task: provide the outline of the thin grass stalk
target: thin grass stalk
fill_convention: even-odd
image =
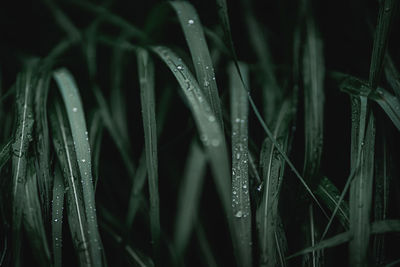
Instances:
[[[54,181],[52,193],[53,193],[52,208],[52,218],[51,220],[52,224],[52,228],[53,262],[53,267],[62,267],[62,230],[63,220],[64,198],[64,180],[61,172],[57,164],[54,175]]]

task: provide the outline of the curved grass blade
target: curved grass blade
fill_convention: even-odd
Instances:
[[[139,48],[137,51],[137,60],[140,84],[141,91],[140,89],[143,122],[145,145],[146,163],[148,176],[148,180],[150,199],[150,213],[151,233],[155,251],[155,257],[157,254],[161,230],[160,221],[158,179],[158,166],[157,143],[157,132],[155,114],[155,102],[154,89],[155,91],[154,65],[147,51]]]
[[[251,212],[249,191],[248,144],[248,102],[246,92],[242,87],[235,66],[231,63],[228,67],[228,73],[230,78],[231,110],[232,140],[232,209],[235,217],[233,224],[235,229],[236,239],[234,243],[234,248],[237,252],[235,253],[239,266],[252,266],[252,255]],[[248,67],[244,64],[239,64],[246,82],[248,82]]]
[[[231,54],[234,63],[240,78],[240,80],[244,88],[246,89],[250,106],[255,114],[257,119],[261,125],[263,129],[267,135],[271,140],[279,152],[283,157],[287,163],[290,168],[294,173],[309,194],[312,199],[318,206],[325,216],[327,217],[326,213],[321,205],[304,179],[299,172],[292,163],[287,155],[281,147],[273,136],[271,131],[264,121],[254,101],[251,96],[249,91],[242,77],[238,63],[237,56],[234,47],[231,34],[229,23],[228,12],[226,2],[226,0],[216,0],[219,16],[223,26],[225,40],[228,44]]]
[[[54,111],[50,115],[50,120],[52,128],[53,140],[54,145],[64,177],[65,183],[69,189],[67,192],[67,211],[70,230],[74,247],[77,253],[80,264],[84,266],[93,266],[93,259],[88,247],[89,243],[88,241],[87,224],[85,209],[82,198],[82,183],[79,183],[79,177],[76,157],[70,131],[66,124],[61,109],[60,104],[56,101]]]
[[[323,129],[324,107],[324,71],[325,73],[324,63],[322,41],[318,34],[314,20],[310,16],[306,20],[306,39],[304,48],[303,67],[304,98],[305,128],[305,149],[304,168],[303,175],[312,187],[310,188],[315,188],[318,184],[320,164],[321,160],[323,143]]]
[[[23,212],[24,216],[24,227],[31,245],[31,247],[33,254],[40,266],[46,267],[47,266],[51,266],[51,258],[44,225],[42,217],[42,212],[41,205],[39,199],[39,193],[37,189],[37,178],[33,161],[30,161],[28,164],[27,177],[24,189],[25,196],[23,196],[24,210]]]
[[[287,245],[285,241],[283,228],[281,228],[280,219],[278,208],[279,197],[284,171],[285,162],[277,150],[271,139],[266,138],[261,151],[260,162],[262,168],[264,183],[264,191],[261,204],[257,211],[257,223],[259,227],[260,263],[263,266],[268,266],[285,265],[284,261],[281,261],[281,255],[285,255],[285,249]],[[275,123],[274,136],[286,152],[288,145],[289,131],[293,114],[290,106],[291,102],[287,99],[282,105]]]
[[[206,41],[200,19],[196,11],[190,3],[185,1],[175,1],[170,3],[176,12],[181,26],[183,30],[192,58],[193,63],[195,70],[198,83],[220,125],[223,131],[223,125],[222,114],[215,75],[209,50]]]
[[[190,108],[200,133],[200,138],[206,149],[211,165],[211,167],[221,202],[228,219],[228,223],[232,228],[231,221],[232,215],[231,211],[230,182],[229,163],[227,150],[222,131],[219,124],[208,103],[205,99],[205,97],[197,82],[182,60],[177,57],[172,51],[165,47],[157,46],[152,49],[169,68],[177,80],[186,98],[190,104]],[[231,232],[234,229],[230,228]]]
[[[377,26],[374,38],[374,42],[370,67],[369,84],[373,92],[376,89],[380,80],[382,70],[389,37],[391,29],[393,25],[394,15],[397,10],[398,2],[397,0],[384,0],[380,2]]]
[[[18,265],[20,260],[21,237],[22,229],[21,231],[22,213],[24,206],[24,197],[27,169],[27,157],[30,139],[32,135],[34,120],[32,106],[33,97],[32,96],[33,79],[34,71],[34,63],[31,63],[24,72],[18,75],[16,86],[16,102],[17,124],[16,132],[14,134],[14,140],[12,146],[12,183],[13,187],[12,192],[12,197],[13,201],[12,208],[12,247],[14,264]]]
[[[35,128],[35,149],[37,156],[38,173],[37,174],[41,202],[44,208],[43,213],[44,211],[45,218],[50,218],[50,201],[53,181],[50,175],[50,146],[47,116],[47,100],[51,75],[45,70],[43,70],[44,73],[40,74],[36,88],[35,97],[35,103],[34,107],[35,111],[35,119],[36,123]]]
[[[336,187],[327,177],[323,177],[320,182],[315,192],[315,193],[322,201],[329,210],[333,213],[336,207],[339,207],[337,215],[339,221],[343,227],[347,230],[349,229],[349,208],[347,203],[343,200],[339,205],[340,192]]]
[[[351,166],[353,170],[360,164],[359,170],[355,175],[354,179],[351,183],[350,190],[350,198],[349,202],[350,212],[350,230],[353,234],[353,238],[349,244],[349,255],[350,266],[367,266],[367,261],[368,247],[370,236],[370,216],[372,200],[372,189],[373,181],[374,159],[375,133],[375,122],[373,114],[366,111],[366,103],[367,99],[365,97],[355,98],[352,99],[352,112],[355,119],[352,123],[352,149]],[[364,128],[362,124],[365,119],[367,123]],[[365,131],[365,138],[362,137]]]
[[[53,261],[54,267],[62,267],[62,226],[63,220],[64,198],[64,183],[62,175],[58,165],[55,170],[54,179],[53,191],[52,210],[52,233],[53,255]]]
[[[71,74],[65,69],[59,69],[54,72],[54,77],[59,87],[66,109],[71,130],[81,178],[84,204],[87,221],[89,242],[89,249],[93,255],[93,265],[98,266],[102,266],[103,264],[102,246],[97,224],[97,218],[96,214],[94,193],[92,176],[90,148],[87,135],[86,124],[84,116],[83,108],[77,86]]]
[[[190,148],[183,177],[183,183],[180,189],[178,199],[178,204],[174,235],[174,241],[177,258],[179,259],[183,257],[184,251],[189,241],[190,236],[195,225],[195,221],[197,217],[197,212],[201,195],[206,168],[207,159],[204,153],[197,143],[194,140]]]

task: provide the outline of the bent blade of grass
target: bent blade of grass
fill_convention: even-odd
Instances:
[[[24,227],[31,245],[31,247],[33,254],[40,266],[46,267],[47,266],[51,266],[51,258],[44,225],[42,217],[42,213],[41,206],[39,199],[39,193],[37,189],[37,178],[33,161],[29,161],[27,168],[27,179],[25,184],[24,191],[25,196],[23,197],[24,201]]]
[[[223,126],[222,113],[216,80],[211,58],[204,34],[203,28],[201,24],[200,19],[196,11],[190,3],[185,1],[175,1],[170,3],[176,12],[185,36],[192,58],[193,63],[195,70],[198,83],[220,125],[223,131]]]
[[[348,205],[344,200],[339,204],[340,193],[336,186],[326,177],[323,177],[320,182],[315,192],[315,193],[322,201],[329,210],[333,213],[336,207],[339,207],[337,216],[339,221],[343,227],[347,230],[349,229],[349,209]]]
[[[52,233],[53,255],[53,261],[54,267],[62,267],[62,226],[63,220],[64,198],[64,183],[62,174],[57,164],[54,175],[53,193],[52,208]]]
[[[397,10],[398,2],[397,0],[384,0],[380,2],[377,26],[374,38],[374,43],[373,48],[370,68],[369,83],[373,91],[376,89],[380,80],[382,70],[389,37],[390,33],[393,23],[394,16]]]
[[[281,228],[280,219],[278,208],[279,198],[283,175],[285,162],[277,150],[271,139],[266,138],[261,149],[260,163],[262,168],[264,183],[264,191],[261,204],[257,211],[257,223],[259,227],[260,259],[261,266],[273,266],[282,264],[281,255],[286,254],[283,250],[286,246],[283,241],[279,243],[275,240],[284,240],[284,232]],[[287,100],[282,105],[275,123],[274,138],[279,140],[281,146],[286,150],[288,146],[289,130],[293,115],[291,108],[291,101]],[[275,236],[279,234],[281,236]]]
[[[315,188],[318,184],[320,164],[321,160],[323,144],[323,129],[324,107],[324,80],[325,72],[323,52],[322,41],[318,34],[314,20],[309,17],[306,20],[306,43],[304,47],[303,68],[304,97],[305,129],[305,141],[304,176],[311,185],[311,188]]]
[[[150,211],[151,233],[155,251],[158,249],[161,230],[160,223],[160,215],[158,181],[158,166],[157,143],[157,136],[155,112],[155,89],[154,64],[147,51],[143,49],[137,49],[137,60],[139,76],[141,101],[145,144],[146,163],[148,176],[148,180],[150,199]]]
[[[349,202],[350,212],[350,230],[353,234],[353,238],[349,244],[349,255],[350,266],[367,266],[367,259],[368,247],[370,236],[370,216],[372,200],[372,189],[373,181],[374,159],[375,133],[375,122],[373,114],[368,112],[366,108],[366,103],[367,99],[363,97],[358,98],[352,97],[352,112],[355,119],[352,123],[352,150],[351,165],[352,169],[357,168],[358,163],[360,167],[353,180],[350,187],[350,198]],[[364,120],[368,120],[366,126],[362,125]],[[363,138],[364,132],[366,136]]]
[[[40,75],[36,86],[35,99],[35,103],[34,107],[35,111],[35,122],[36,120],[35,130],[36,136],[35,141],[35,150],[37,155],[38,175],[38,182],[41,202],[44,208],[44,212],[45,218],[50,218],[50,202],[52,186],[53,181],[50,175],[50,149],[49,134],[47,116],[47,101],[50,82],[51,75],[44,69],[44,73]]]
[[[224,36],[230,50],[233,61],[237,70],[239,74],[240,80],[247,92],[249,102],[252,109],[255,114],[257,119],[265,132],[279,152],[283,157],[287,163],[290,168],[294,173],[306,190],[325,216],[328,217],[325,211],[320,203],[313,193],[312,191],[299,172],[295,167],[287,155],[281,147],[273,136],[271,131],[264,121],[254,101],[251,96],[249,91],[244,81],[239,67],[236,53],[234,47],[231,34],[229,23],[228,12],[226,2],[226,0],[216,0],[219,16],[223,26],[224,32]]]
[[[251,211],[249,191],[250,183],[249,185],[248,150],[248,102],[246,92],[242,87],[235,66],[231,63],[228,67],[228,73],[230,81],[231,109],[232,145],[232,207],[235,218],[233,222],[235,229],[234,249],[237,250],[236,255],[239,266],[252,266],[252,255],[251,220]],[[240,68],[247,83],[248,81],[248,70],[247,65],[240,63]]]
[[[27,157],[30,139],[32,135],[34,120],[32,105],[33,98],[32,97],[32,83],[34,72],[34,64],[31,63],[24,72],[18,75],[16,86],[16,103],[17,125],[12,146],[12,186],[12,197],[13,201],[12,208],[12,225],[13,255],[14,263],[17,265],[20,259],[21,239],[22,229],[21,231],[22,214],[24,207],[24,184],[26,183],[27,165]]]
[[[71,74],[65,69],[59,69],[54,72],[54,77],[57,83],[64,101],[72,134],[81,178],[85,211],[88,225],[89,249],[93,253],[94,266],[102,266],[103,264],[102,245],[98,229],[92,176],[90,147],[88,140],[88,136],[82,103],[80,97],[76,84]]]
[[[200,134],[200,138],[206,149],[211,165],[211,167],[221,202],[228,219],[228,223],[230,227],[230,231],[232,231],[231,195],[230,191],[231,187],[230,182],[231,179],[229,169],[230,169],[227,148],[220,125],[212,111],[211,108],[197,82],[183,61],[178,58],[170,49],[160,46],[152,47],[153,50],[169,68],[177,80],[186,98],[190,104],[190,108]]]
[[[65,183],[69,189],[67,192],[67,210],[69,226],[75,251],[77,252],[80,264],[84,266],[93,266],[93,256],[89,250],[88,245],[87,221],[86,217],[84,204],[82,198],[82,183],[79,183],[79,177],[76,156],[69,127],[66,124],[61,108],[60,104],[56,101],[54,112],[51,112],[50,116],[50,120],[52,128],[53,142],[61,168],[63,172]]]
[[[197,217],[197,212],[203,186],[203,182],[206,169],[207,158],[203,151],[195,141],[193,141],[189,151],[189,153],[183,177],[183,183],[180,189],[178,199],[178,207],[177,211],[174,235],[174,241],[177,257],[178,258],[182,257],[189,241],[189,239]]]

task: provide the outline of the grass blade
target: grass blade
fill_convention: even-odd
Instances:
[[[230,182],[229,163],[227,149],[221,128],[207,101],[197,82],[184,63],[169,49],[161,46],[153,47],[154,52],[164,61],[176,78],[186,98],[190,104],[190,108],[200,133],[200,138],[207,151],[207,154],[210,159],[211,167],[215,180],[221,201],[229,223],[231,223],[231,203]]]
[[[281,255],[285,255],[285,249],[286,245],[284,241],[284,233],[280,223],[280,217],[278,209],[279,197],[283,178],[285,161],[278,152],[271,139],[266,138],[261,151],[260,162],[262,168],[264,183],[264,191],[261,204],[257,212],[257,221],[259,226],[260,258],[260,264],[263,266],[275,266],[280,264],[286,265],[281,260]],[[286,150],[288,146],[289,131],[293,114],[290,105],[291,101],[287,100],[283,104],[275,121],[274,138],[277,139],[283,149]],[[280,240],[283,242],[276,242]]]
[[[94,188],[96,191],[99,174],[99,165],[101,146],[103,134],[103,124],[101,116],[100,111],[96,110],[94,114],[90,125],[89,136],[90,145],[93,156],[93,175],[95,180],[94,184]]]
[[[40,266],[51,266],[51,261],[50,252],[48,244],[44,225],[42,217],[42,212],[41,205],[39,199],[39,193],[37,189],[37,178],[33,161],[29,161],[27,168],[27,179],[25,184],[24,191],[25,196],[23,197],[24,201],[24,227],[31,245],[32,250],[36,259]]]
[[[228,71],[230,78],[231,106],[232,143],[232,203],[233,213],[235,217],[234,222],[236,237],[233,247],[237,250],[236,255],[239,266],[252,266],[252,255],[251,220],[251,210],[249,193],[248,160],[248,102],[246,92],[242,87],[235,66],[231,63],[228,67]],[[246,65],[239,64],[246,82],[248,79],[248,69]]]
[[[370,236],[370,215],[372,199],[372,187],[374,163],[375,126],[375,121],[372,113],[367,113],[366,104],[367,99],[364,96],[359,98],[352,98],[352,109],[355,119],[352,123],[352,149],[351,168],[356,170],[358,163],[360,167],[353,180],[350,187],[350,198],[349,202],[350,212],[350,230],[353,234],[353,238],[350,242],[349,247],[349,254],[350,266],[366,266],[367,255]],[[362,124],[367,119],[368,121],[364,128]],[[365,138],[362,137],[365,131]]]
[[[13,178],[12,182],[13,186],[12,193],[13,202],[12,223],[13,257],[14,263],[17,267],[20,260],[21,232],[22,213],[24,205],[24,187],[26,182],[27,166],[27,157],[30,140],[32,135],[34,120],[32,106],[33,97],[32,99],[33,75],[34,75],[33,64],[31,63],[24,72],[18,75],[16,86],[16,100],[17,126],[16,131],[14,134],[15,137],[12,146],[12,168]]]
[[[373,91],[376,89],[380,80],[382,70],[390,32],[391,30],[395,13],[397,11],[398,1],[396,0],[384,0],[380,2],[377,26],[374,38],[374,43],[373,48],[370,68],[369,83]]]
[[[52,233],[53,255],[53,261],[54,267],[62,267],[62,226],[63,220],[64,198],[64,183],[62,175],[59,167],[56,167],[54,178],[53,192],[52,209]]]
[[[158,245],[159,247],[160,231],[160,221],[158,179],[158,166],[157,143],[157,132],[155,114],[155,102],[154,89],[155,91],[154,65],[147,51],[143,49],[138,49],[137,55],[138,57],[137,61],[139,74],[141,102],[144,133],[145,145],[146,162],[148,177],[150,200],[150,213],[151,233],[155,251],[157,256]]]
[[[319,172],[322,153],[323,141],[323,129],[324,107],[324,63],[322,41],[318,34],[314,20],[309,17],[306,20],[306,38],[304,50],[303,65],[304,100],[305,126],[305,154],[303,175],[311,185],[311,189],[317,186],[320,177]]]
[[[387,54],[386,55],[386,59],[385,63],[384,68],[386,79],[389,83],[397,98],[400,99],[400,75],[394,64],[394,63],[391,57]]]
[[[93,184],[91,166],[91,161],[90,148],[87,135],[88,135],[83,109],[79,93],[76,85],[71,74],[65,69],[59,69],[54,72],[54,77],[58,85],[63,98],[68,117],[73,139],[75,143],[75,150],[82,183],[83,195],[86,216],[88,225],[89,249],[93,255],[93,265],[98,266],[103,266],[102,251],[102,246],[97,224],[97,219],[95,206]]]
[[[93,265],[92,255],[88,247],[89,246],[87,228],[87,222],[84,204],[82,198],[82,183],[79,183],[79,178],[76,156],[69,128],[66,126],[64,116],[61,110],[60,104],[56,102],[54,112],[51,113],[50,121],[52,126],[53,142],[61,168],[63,172],[65,183],[68,187],[67,194],[67,212],[70,230],[74,247],[77,253],[80,264],[89,266]]]
[[[11,158],[12,146],[14,140],[12,139],[10,139],[7,143],[6,142],[0,151],[0,171],[9,160]]]
[[[197,143],[193,140],[189,153],[183,177],[183,183],[179,192],[177,213],[176,218],[174,237],[174,241],[177,257],[178,259],[182,257],[189,241],[190,235],[194,227],[197,216],[197,212],[201,195],[206,168],[207,159],[204,153]]]
[[[198,83],[204,94],[213,112],[221,126],[222,131],[223,129],[222,114],[215,75],[209,50],[206,41],[200,19],[196,11],[190,3],[185,1],[175,1],[170,3],[176,12],[185,36],[192,58]]]

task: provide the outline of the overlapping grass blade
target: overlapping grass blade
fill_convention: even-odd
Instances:
[[[58,85],[65,104],[72,135],[79,168],[82,185],[83,197],[87,222],[87,231],[89,239],[89,249],[93,256],[93,265],[98,266],[102,266],[103,264],[102,245],[97,225],[97,220],[94,195],[92,174],[91,165],[91,159],[90,148],[88,140],[88,135],[83,108],[78,90],[75,82],[71,74],[65,69],[59,69],[54,72],[54,77]]]
[[[186,38],[187,43],[192,57],[193,65],[195,69],[197,80],[200,87],[213,112],[221,126],[222,131],[223,128],[222,114],[215,75],[209,50],[206,41],[200,19],[196,11],[190,3],[185,1],[175,1],[170,3],[175,10]]]
[[[148,180],[150,199],[150,217],[152,240],[154,242],[155,250],[158,250],[160,235],[160,221],[158,179],[158,166],[157,143],[157,132],[155,114],[155,91],[154,64],[147,51],[143,49],[137,49],[137,60],[139,76],[142,113],[144,133],[145,145],[146,163],[148,176]]]
[[[196,212],[198,209],[200,199],[203,186],[203,181],[206,169],[207,158],[203,151],[195,141],[193,141],[189,151],[183,177],[183,181],[179,191],[177,212],[174,235],[174,241],[177,257],[177,258],[181,258],[188,243],[191,234],[194,227],[197,216]]]
[[[52,233],[53,255],[53,261],[54,267],[62,267],[62,228],[63,220],[64,198],[64,180],[61,172],[57,164],[54,175],[53,191],[52,210]]]
[[[323,177],[320,182],[315,192],[315,193],[322,201],[329,210],[333,213],[336,207],[338,207],[337,215],[336,215],[339,221],[343,227],[347,230],[349,229],[349,208],[347,203],[343,200],[339,205],[340,192],[337,188],[327,177]]]
[[[279,153],[271,139],[266,138],[262,147],[260,159],[264,184],[264,190],[261,204],[257,211],[257,225],[259,226],[260,264],[263,266],[275,266],[280,264],[284,266],[286,264],[280,260],[286,254],[285,234],[282,228],[278,207],[280,191],[284,172],[285,161]],[[280,110],[275,122],[274,137],[279,143],[282,148],[286,151],[288,146],[288,140],[290,132],[290,127],[293,116],[290,100],[285,100]]]
[[[305,178],[314,189],[317,185],[320,177],[319,172],[322,153],[323,141],[324,98],[324,75],[325,70],[324,63],[324,59],[322,41],[317,31],[313,18],[307,16],[306,21],[306,37],[304,49],[303,64],[304,101],[305,141],[305,148],[304,169],[303,174]]]
[[[221,201],[229,223],[231,223],[231,203],[230,182],[229,163],[227,149],[221,128],[204,95],[197,82],[184,62],[173,53],[170,49],[161,46],[153,47],[154,51],[169,68],[177,80],[186,98],[190,104],[190,108],[199,131],[201,140],[206,149],[211,164],[211,168],[213,173]]]
[[[394,64],[394,63],[391,57],[390,57],[387,52],[386,56],[386,60],[385,63],[384,68],[386,79],[389,83],[397,98],[400,99],[400,75]]]
[[[349,202],[350,214],[350,230],[353,236],[349,244],[349,256],[350,266],[366,266],[367,262],[368,247],[370,238],[370,216],[372,200],[372,192],[374,161],[375,131],[375,120],[373,114],[368,112],[366,103],[367,99],[364,97],[352,97],[352,112],[354,120],[352,124],[351,169],[357,169],[359,164],[359,169],[351,183],[350,190],[350,198]],[[366,126],[362,125],[364,120],[368,120]],[[363,136],[365,132],[365,139]]]
[[[69,127],[66,124],[61,108],[60,104],[56,101],[54,111],[50,115],[50,120],[52,128],[53,142],[61,168],[63,172],[65,183],[69,189],[67,192],[67,211],[69,226],[72,237],[72,241],[76,252],[77,252],[79,261],[81,265],[93,266],[93,262],[92,255],[89,249],[89,245],[87,229],[88,230],[84,204],[82,198],[82,183],[79,182],[79,178],[76,156]]]
[[[390,33],[393,23],[394,16],[398,5],[398,1],[394,0],[384,0],[380,2],[377,26],[375,33],[374,40],[370,69],[369,82],[370,87],[374,91],[377,87],[380,80],[382,70],[389,37]]]
[[[46,219],[50,217],[50,203],[52,187],[52,178],[50,175],[50,146],[48,125],[47,116],[47,102],[50,80],[51,77],[47,70],[43,70],[39,75],[38,82],[35,88],[35,103],[34,107],[35,113],[35,147],[38,169],[37,167],[38,182],[41,202],[44,208],[43,211]]]
[[[290,160],[286,153],[284,151],[279,145],[277,141],[273,136],[271,131],[264,121],[249,92],[241,74],[237,58],[232,39],[231,32],[229,24],[228,12],[226,2],[226,0],[216,0],[219,16],[223,26],[224,32],[224,36],[229,47],[230,51],[241,81],[248,94],[248,99],[251,107],[263,129],[274,145],[285,160],[290,168],[305,188],[306,190],[324,214],[326,215],[326,213],[308,185]]]
[[[6,142],[2,148],[1,147],[0,154],[0,171],[9,160],[11,157],[12,149],[12,145],[14,140],[12,139],[10,139],[7,143]]]
[[[215,258],[210,247],[209,241],[208,241],[204,230],[200,223],[199,222],[196,226],[195,230],[196,236],[200,246],[201,251],[202,249],[202,254],[204,258],[204,261],[208,267],[217,267],[218,265],[216,262]]]
[[[39,193],[37,189],[38,185],[37,182],[37,177],[32,159],[28,162],[27,171],[27,175],[26,182],[24,188],[24,197],[22,195],[24,208],[23,215],[24,228],[31,246],[32,251],[39,265],[44,267],[47,266],[51,266],[51,259],[50,252],[48,244],[43,220],[42,215],[42,210],[39,198]]]
[[[27,67],[25,71],[18,75],[16,86],[16,103],[17,125],[12,146],[12,197],[13,201],[12,208],[12,247],[14,264],[18,265],[20,260],[21,232],[22,213],[24,208],[24,197],[27,169],[27,161],[29,144],[32,137],[32,135],[34,120],[32,106],[33,99],[32,94],[34,70],[34,63],[30,63]]]
[[[92,118],[89,131],[89,137],[90,145],[93,157],[93,166],[92,171],[93,169],[94,183],[94,187],[96,191],[99,174],[99,164],[100,156],[104,125],[103,124],[101,115],[99,110],[96,110]]]
[[[232,63],[228,67],[228,73],[230,78],[231,110],[232,144],[232,207],[235,218],[233,222],[235,230],[234,248],[236,251],[236,255],[239,266],[252,266],[252,256],[251,211],[249,191],[248,144],[248,102],[246,92],[241,83],[236,69]],[[244,64],[239,64],[246,83],[248,83],[248,67]]]

